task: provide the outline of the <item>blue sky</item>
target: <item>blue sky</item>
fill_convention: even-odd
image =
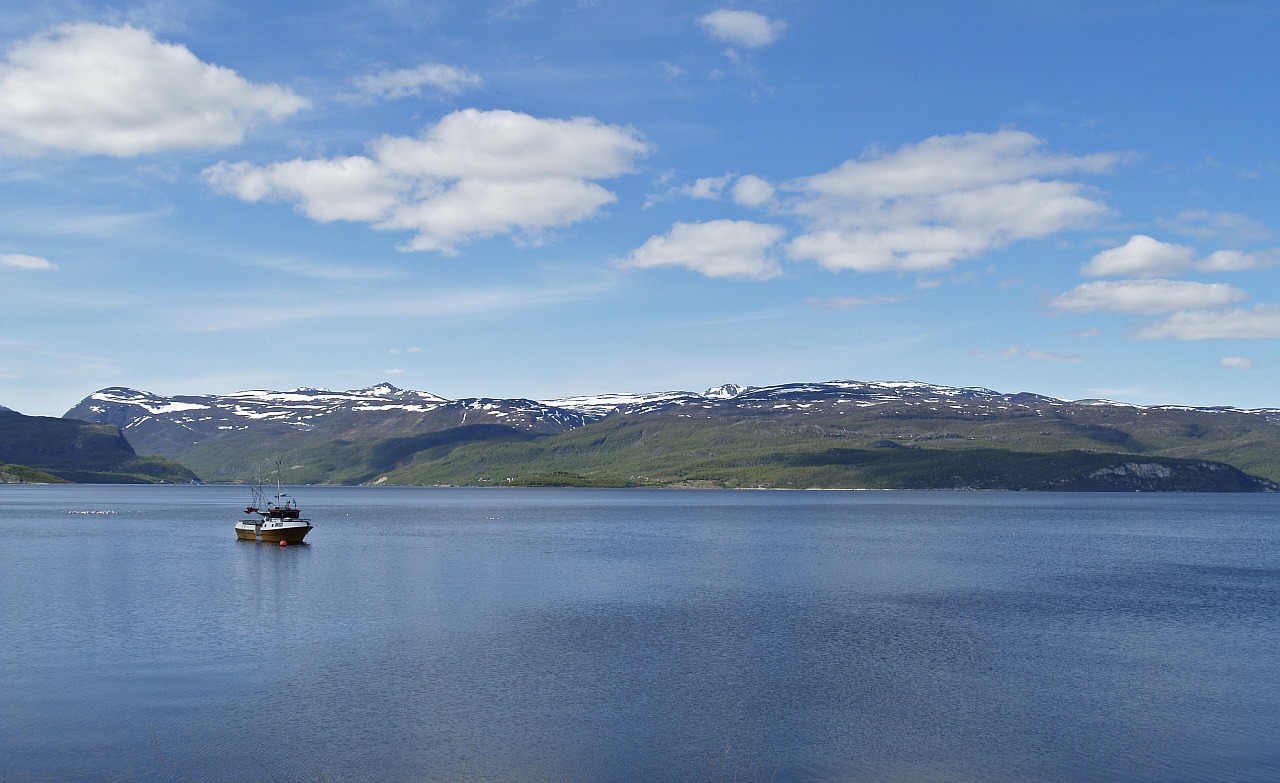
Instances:
[[[1154,404],[1280,406],[1280,320],[1276,54],[1280,7],[1269,1],[994,0],[895,2],[614,2],[607,0],[262,3],[198,0],[101,3],[17,0],[0,19],[0,403],[28,414],[59,415],[94,389],[121,384],[169,395],[315,386],[349,390],[384,381],[445,396],[540,397],[839,379],[904,380]]]

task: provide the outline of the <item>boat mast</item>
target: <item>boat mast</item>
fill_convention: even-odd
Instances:
[[[254,508],[265,508],[266,504],[263,488],[264,480],[262,466],[259,462],[258,469],[258,476],[256,482],[250,483],[251,491],[251,501]]]
[[[277,493],[276,497],[277,505],[281,507],[285,505],[280,502],[284,496],[282,492],[281,465],[281,460],[276,460],[277,476]]]

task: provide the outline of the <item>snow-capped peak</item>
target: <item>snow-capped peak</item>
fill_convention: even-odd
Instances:
[[[352,393],[356,393],[377,396],[392,396],[401,393],[402,390],[388,382],[384,382],[379,384],[353,391]]]
[[[743,386],[738,384],[729,383],[709,389],[703,392],[703,396],[710,399],[731,399],[751,390],[752,387]]]

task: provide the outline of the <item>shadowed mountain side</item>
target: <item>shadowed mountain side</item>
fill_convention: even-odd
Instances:
[[[0,463],[6,463],[9,480],[42,481],[42,475],[14,469],[23,466],[75,483],[184,483],[197,479],[196,475],[182,466],[167,459],[137,455],[116,426],[60,418],[28,416],[10,411],[0,411]]]

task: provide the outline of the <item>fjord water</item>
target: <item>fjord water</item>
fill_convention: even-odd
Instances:
[[[0,773],[6,781],[1076,781],[1271,781],[1280,779],[1280,498],[1262,495],[1164,495],[405,489],[310,487],[293,490],[316,525],[307,545],[286,547],[236,541],[231,526],[248,493],[236,487],[0,486],[0,587],[5,631],[0,650]]]

